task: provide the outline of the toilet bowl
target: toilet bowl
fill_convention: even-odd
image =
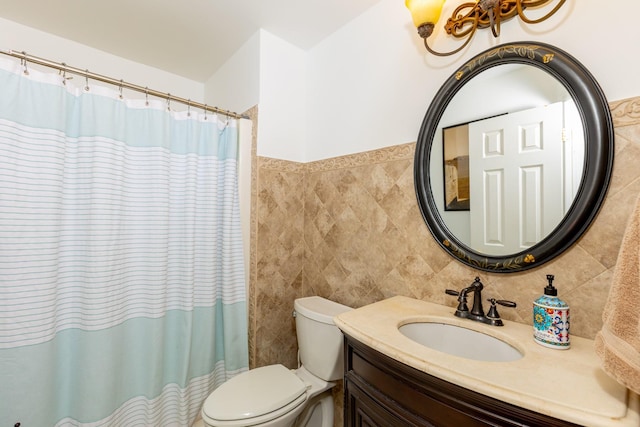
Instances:
[[[342,349],[343,335],[333,322],[333,317],[352,308],[318,297],[308,297],[294,300],[294,312],[299,351],[300,366],[295,371],[278,364],[261,367],[244,372],[224,383],[210,394],[204,402],[201,412],[202,419],[206,427],[246,427],[250,426],[273,427],[305,426],[310,427],[332,427],[334,406],[331,391],[335,381],[343,377]]]

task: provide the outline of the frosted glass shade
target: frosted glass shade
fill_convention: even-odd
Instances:
[[[410,10],[414,24],[417,28],[426,23],[436,24],[439,19],[445,0],[405,0],[406,7]]]

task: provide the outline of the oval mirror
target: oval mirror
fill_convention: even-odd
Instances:
[[[463,263],[480,270],[503,273],[521,271],[539,266],[557,256],[576,242],[593,221],[604,199],[613,167],[614,145],[613,125],[608,104],[600,86],[584,66],[564,51],[543,43],[524,42],[499,46],[481,53],[463,66],[443,84],[427,111],[418,136],[415,155],[414,176],[418,204],[429,230],[444,250]]]

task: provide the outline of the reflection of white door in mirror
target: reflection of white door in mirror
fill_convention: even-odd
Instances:
[[[471,246],[480,252],[492,255],[501,255],[519,252],[536,244],[551,232],[561,221],[565,213],[564,175],[572,173],[563,167],[563,102],[486,119],[469,124],[470,218]]]

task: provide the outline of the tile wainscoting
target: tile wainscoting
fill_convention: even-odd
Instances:
[[[433,239],[422,219],[416,200],[413,181],[413,159],[415,143],[403,144],[377,150],[304,164],[255,156],[255,134],[253,157],[250,295],[250,360],[253,367],[279,362],[291,368],[297,367],[295,330],[292,316],[293,300],[301,296],[318,295],[356,308],[398,294],[455,307],[457,301],[443,292],[447,288],[461,289],[479,275],[485,285],[485,295],[518,302],[518,308],[500,310],[503,318],[531,325],[531,304],[546,284],[546,274],[554,274],[561,297],[571,306],[572,334],[593,339],[602,324],[601,317],[626,224],[640,190],[640,97],[610,103],[615,129],[615,160],[612,181],[601,211],[587,233],[563,255],[539,268],[528,272],[504,275],[479,272],[460,264],[443,251]],[[249,111],[257,128],[257,107]],[[336,425],[342,425],[341,414],[338,410]],[[336,403],[343,406],[337,391]]]

